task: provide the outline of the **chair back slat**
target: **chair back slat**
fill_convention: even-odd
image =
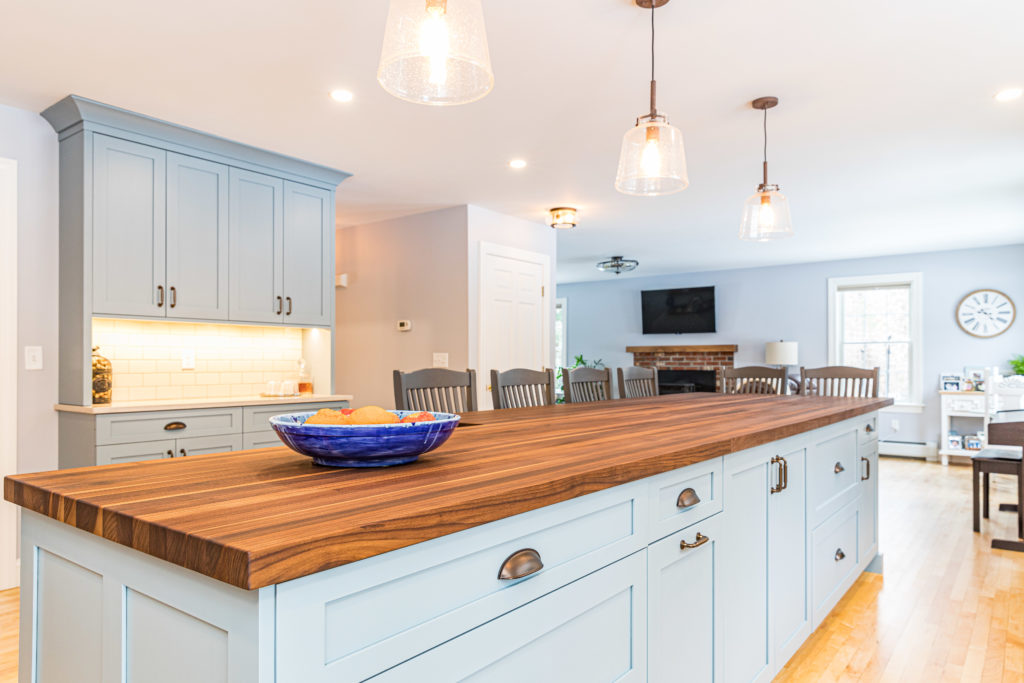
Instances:
[[[634,367],[617,368],[617,374],[619,398],[630,398],[651,397],[659,395],[658,378],[657,368]]]
[[[396,408],[401,410],[458,413],[476,410],[477,401],[476,396],[477,390],[475,370],[470,369],[464,372],[438,368],[429,368],[410,372],[393,371],[394,389]]]
[[[748,366],[737,368],[724,368],[721,389],[722,393],[735,394],[780,395],[786,393],[787,379],[787,373],[785,368],[777,368],[758,366]]]
[[[550,405],[555,403],[555,379],[554,370],[550,369],[541,371],[519,368],[501,372],[491,369],[491,392],[494,409],[518,408]]]
[[[801,394],[816,396],[878,398],[879,393],[879,368],[865,369],[846,366],[828,366],[819,368],[801,368]]]
[[[572,369],[562,368],[562,375],[566,403],[573,403],[609,400],[611,396],[611,374],[609,369],[579,368]]]

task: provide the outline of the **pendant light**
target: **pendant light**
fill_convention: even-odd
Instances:
[[[762,183],[758,187],[756,193],[745,201],[740,233],[740,239],[752,241],[766,241],[794,236],[787,197],[780,193],[778,185],[768,184],[767,143],[767,110],[778,105],[778,97],[762,97],[752,101],[752,108],[764,111],[764,154]]]
[[[604,272],[613,272],[617,275],[623,272],[629,272],[636,269],[640,263],[636,260],[632,259],[626,259],[622,256],[613,256],[607,260],[596,263],[596,268]]]
[[[478,100],[490,92],[494,84],[480,0],[390,0],[390,4],[377,80],[385,90],[399,99],[428,105],[458,105]]]
[[[617,190],[625,194],[643,196],[656,196],[670,194],[685,189],[689,184],[686,167],[684,144],[681,130],[669,124],[666,114],[657,112],[656,105],[655,56],[654,45],[654,9],[667,4],[668,0],[635,0],[637,6],[651,9],[651,57],[650,112],[637,118],[635,127],[627,132],[623,138],[615,186]]]

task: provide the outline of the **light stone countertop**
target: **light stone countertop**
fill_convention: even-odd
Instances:
[[[275,397],[229,397],[219,398],[126,402],[86,406],[65,404],[55,404],[55,410],[59,411],[93,415],[123,413],[189,409],[215,408],[245,406],[284,405],[338,401],[351,401],[354,396],[345,394],[314,394],[310,395]]]

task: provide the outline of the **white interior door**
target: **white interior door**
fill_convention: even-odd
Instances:
[[[492,407],[489,385],[491,369],[503,370],[521,368],[541,370],[549,366],[550,347],[549,336],[548,284],[550,263],[546,254],[486,244],[482,248],[480,264],[481,295],[480,310],[480,367],[478,371],[478,381],[482,389],[480,408],[487,409]]]
[[[17,161],[0,157],[0,242],[4,247],[0,252],[0,384],[4,389],[0,394],[0,477],[15,473],[17,468],[17,419],[16,415],[17,391],[17,200]],[[18,585],[17,550],[17,507],[0,499],[0,591]]]

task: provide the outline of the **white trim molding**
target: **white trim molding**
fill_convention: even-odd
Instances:
[[[903,403],[897,403],[893,408],[902,412],[920,412],[923,408],[923,376],[924,372],[923,351],[923,275],[919,272],[828,278],[828,330],[828,361],[830,365],[838,365],[840,341],[837,326],[839,318],[839,307],[838,292],[844,289],[878,287],[910,286],[911,383],[910,400]]]
[[[18,269],[17,257],[18,217],[17,195],[18,165],[14,159],[0,158],[0,244],[4,245],[0,252],[0,386],[4,387],[0,394],[0,476],[17,473],[17,397],[18,355],[17,348],[18,289],[17,285]],[[17,586],[19,576],[16,538],[18,538],[18,508],[12,504],[0,499],[0,590]]]

